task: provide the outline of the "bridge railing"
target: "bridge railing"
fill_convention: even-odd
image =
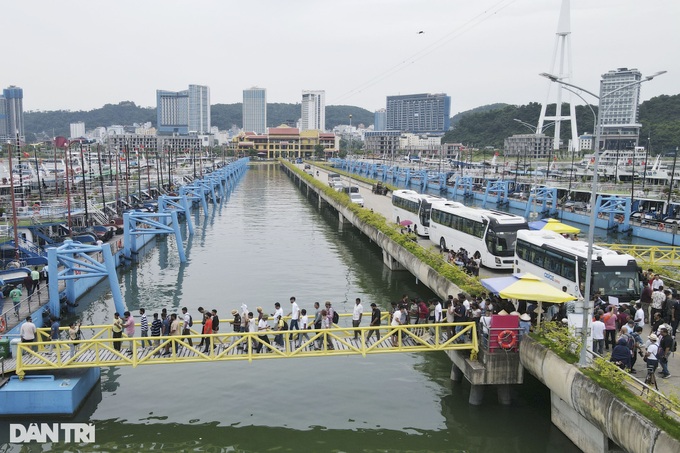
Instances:
[[[651,265],[659,264],[670,265],[676,265],[680,263],[680,247],[670,246],[654,246],[634,244],[601,244],[604,246],[615,251],[618,251],[629,254],[638,260]]]
[[[343,328],[249,332],[163,336],[113,338],[111,326],[82,326],[86,339],[30,342],[17,344],[17,374],[22,377],[27,371],[109,366],[133,366],[164,363],[245,360],[356,354],[363,356],[380,353],[440,351],[447,350],[468,350],[475,354],[479,350],[475,322],[449,323]],[[272,343],[272,336],[280,336],[280,345]]]

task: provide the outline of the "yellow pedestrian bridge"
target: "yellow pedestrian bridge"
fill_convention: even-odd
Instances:
[[[29,371],[116,366],[131,366],[240,360],[244,361],[342,355],[364,356],[374,354],[460,350],[469,350],[474,357],[478,351],[478,340],[475,322],[459,323],[417,324],[410,325],[348,328],[342,327],[288,331],[277,331],[237,333],[222,333],[203,335],[191,329],[192,334],[160,337],[126,337],[114,339],[110,325],[81,326],[85,339],[74,341],[67,340],[18,343],[15,361],[16,372],[21,378]],[[273,337],[279,334],[283,335],[283,346],[274,345]],[[39,339],[48,339],[49,329],[39,329]],[[198,347],[201,340],[210,344],[206,351],[205,345]],[[11,364],[7,363],[4,371],[12,368]],[[223,326],[228,326],[229,321],[225,320]]]
[[[670,246],[656,246],[633,244],[600,244],[607,248],[628,254],[634,257],[640,264],[657,265],[665,265],[676,266],[680,265],[680,247]]]

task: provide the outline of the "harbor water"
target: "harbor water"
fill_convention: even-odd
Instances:
[[[29,451],[191,451],[394,452],[405,451],[450,452],[577,452],[577,448],[550,423],[550,398],[547,389],[526,373],[524,385],[514,387],[512,406],[499,406],[494,389],[487,389],[483,406],[468,405],[469,384],[450,382],[451,362],[440,352],[298,359],[103,368],[100,388],[96,389],[73,421],[95,423],[96,444],[68,445],[33,444]],[[276,165],[253,165],[222,206],[210,206],[209,216],[195,215],[196,231],[187,241],[187,263],[180,263],[173,238],[154,239],[135,265],[118,271],[126,306],[136,316],[140,307],[146,308],[148,316],[166,307],[171,314],[186,305],[197,324],[199,306],[217,310],[223,320],[244,302],[253,311],[260,305],[266,313],[274,313],[274,302],[280,302],[288,314],[290,296],[296,296],[299,305],[313,315],[313,302],[329,300],[342,312],[350,313],[356,297],[361,297],[366,312],[373,301],[384,309],[404,294],[426,298],[434,295],[407,273],[391,272],[383,266],[380,249],[351,227],[338,225],[337,213],[317,209]],[[110,324],[114,305],[104,283],[96,287],[77,307],[84,324]],[[27,451],[24,446],[7,444],[10,419],[0,421],[0,443],[5,451]],[[22,420],[22,422],[59,422],[63,419]],[[222,323],[221,332],[231,327]]]

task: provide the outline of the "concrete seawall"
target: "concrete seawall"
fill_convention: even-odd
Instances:
[[[551,390],[551,420],[580,448],[586,452],[610,452],[612,442],[631,453],[660,453],[680,451],[680,442],[658,428],[654,424],[579,371],[577,367],[566,362],[543,345],[528,337],[523,340],[520,350],[520,363]]]

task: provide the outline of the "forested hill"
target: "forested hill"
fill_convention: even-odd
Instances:
[[[107,104],[101,108],[88,111],[63,111],[25,112],[25,128],[28,142],[34,141],[36,137],[50,138],[56,136],[69,136],[71,123],[83,121],[88,131],[98,126],[123,125],[150,122],[155,126],[157,121],[155,107],[137,107],[134,102],[124,101],[117,104]],[[342,124],[349,124],[349,115],[352,114],[352,126],[362,124],[366,127],[374,123],[374,114],[360,107],[339,105],[341,106],[326,106],[326,128],[331,131],[333,127]],[[211,106],[211,122],[221,130],[226,130],[235,125],[240,128],[242,124],[242,103],[234,104],[216,104]],[[301,104],[269,103],[267,107],[267,127],[273,127],[283,124],[294,126],[301,115]]]
[[[495,104],[481,111],[473,110],[460,113],[453,129],[445,135],[444,141],[448,143],[461,143],[478,147],[491,146],[501,149],[506,137],[516,134],[533,134],[540,115],[541,104],[534,102],[520,106]],[[643,102],[639,108],[639,120],[642,125],[640,144],[646,146],[650,137],[652,152],[667,152],[680,146],[680,95],[662,95]],[[586,106],[576,106],[576,114],[579,134],[594,131],[594,119],[591,110]],[[571,128],[569,122],[562,122],[561,134],[563,143],[567,143],[571,135]],[[513,120],[518,119],[533,126],[533,129]],[[548,108],[548,114],[554,114],[554,104]],[[545,132],[551,136],[553,128],[548,126]],[[569,113],[566,103],[563,107],[563,113]],[[596,113],[598,106],[593,106]]]

